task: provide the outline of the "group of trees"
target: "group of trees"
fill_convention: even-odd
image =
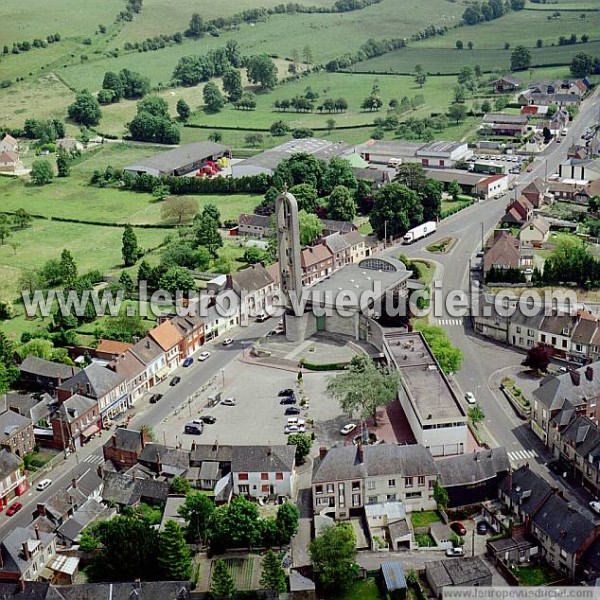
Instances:
[[[34,48],[45,48],[50,44],[52,44],[61,40],[61,33],[49,34],[46,38],[36,38],[31,41],[13,42],[12,48],[10,51],[8,45],[4,45],[3,50],[3,54],[6,55],[10,53],[14,54],[18,54],[22,52],[27,52]]]
[[[598,59],[593,57],[590,55],[582,52],[575,55],[571,62],[570,71],[573,77],[580,78],[586,77],[594,72]]]
[[[33,217],[23,208],[18,208],[13,215],[8,215],[4,213],[0,213],[0,245],[4,245],[14,230],[23,230],[30,226]],[[16,252],[16,246],[14,248]]]
[[[174,84],[186,86],[192,86],[202,82],[208,81],[213,78],[222,76],[231,69],[237,69],[242,66],[243,60],[237,42],[230,40],[225,46],[208,51],[205,55],[194,55],[181,57],[176,66],[173,72],[172,79]]]
[[[511,10],[519,11],[524,8],[526,0],[511,0],[508,2],[503,2],[503,0],[485,0],[482,2],[473,2],[466,8],[463,14],[463,20],[466,25],[474,25],[481,22],[490,21],[501,17],[507,12]]]
[[[75,100],[68,108],[68,117],[77,124],[87,127],[92,127],[99,124],[102,114],[98,100],[87,90],[83,90],[77,94]]]
[[[530,68],[532,58],[530,50],[526,47],[522,45],[518,45],[511,54],[510,62],[512,71],[526,70]]]
[[[122,99],[138,99],[143,97],[149,93],[151,89],[150,79],[136,72],[127,69],[123,69],[118,73],[110,71],[106,72],[103,79],[102,88],[98,93],[97,99],[102,104],[107,104],[120,101]]]
[[[65,126],[63,121],[55,118],[48,120],[42,120],[31,118],[25,120],[22,131],[20,132],[22,136],[32,140],[36,140],[41,144],[49,144],[60,138],[65,137]]]
[[[445,330],[439,326],[429,325],[421,322],[417,322],[414,327],[421,332],[444,373],[448,374],[457,372],[460,368],[463,358],[462,351],[458,348],[452,345]]]
[[[169,108],[166,100],[158,96],[151,95],[144,98],[137,103],[137,113],[130,123],[127,124],[132,139],[140,141],[146,141],[169,144],[175,144],[179,143],[180,137],[179,129],[169,115]]]

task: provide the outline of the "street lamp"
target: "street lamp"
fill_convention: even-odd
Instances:
[[[225,385],[225,369],[223,368],[220,369],[222,376],[222,386],[224,389]]]

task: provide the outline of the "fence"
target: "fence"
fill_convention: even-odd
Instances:
[[[33,471],[28,471],[27,476],[28,483],[31,485],[43,476],[48,474],[55,466],[65,460],[64,452],[62,452],[56,456],[46,463],[44,466],[37,470]]]

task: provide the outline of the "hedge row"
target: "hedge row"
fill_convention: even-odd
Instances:
[[[455,207],[442,211],[441,214],[440,219],[444,219],[465,209],[473,204],[473,200],[469,202],[465,202]]]
[[[103,222],[60,217],[28,213],[30,217],[37,219],[88,225],[110,227],[125,227],[126,223],[107,222]],[[175,224],[131,224],[132,228],[149,229],[173,229],[178,226]],[[16,213],[13,211],[0,211],[0,214],[3,214],[11,216]]]
[[[209,130],[237,131],[246,132],[260,132],[269,133],[271,128],[250,127],[230,126],[214,126],[190,123],[186,123],[183,127],[195,128]],[[363,124],[342,126],[336,126],[334,130],[348,130],[370,128],[375,127],[374,123]],[[313,131],[329,131],[329,127],[309,127]],[[323,113],[327,115],[328,114],[334,115],[337,113]]]
[[[340,363],[330,363],[318,364],[301,361],[300,365],[304,368],[315,371],[326,371],[343,370],[347,369],[349,364],[348,362]]]

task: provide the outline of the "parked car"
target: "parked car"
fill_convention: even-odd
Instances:
[[[278,335],[279,332],[276,330],[272,330],[267,333],[265,337],[272,337]]]
[[[159,393],[154,393],[150,398],[149,402],[152,404],[158,403],[157,402],[161,399],[163,395]]]
[[[460,536],[464,536],[466,535],[467,531],[464,525],[460,522],[453,522],[450,526],[453,531]]]
[[[451,548],[447,548],[445,552],[446,556],[451,557],[457,557],[464,556],[465,553],[463,548],[461,547],[455,547]]]
[[[42,480],[37,484],[36,489],[38,491],[42,491],[46,489],[52,484],[52,480],[48,478]]]
[[[204,351],[200,353],[197,360],[203,362],[204,361],[210,357],[211,353],[207,351]]]
[[[216,423],[217,418],[211,415],[204,415],[200,417],[200,419],[201,421],[206,424],[212,424]]]
[[[488,523],[485,520],[478,522],[476,528],[477,533],[483,535],[488,533],[489,527]]]
[[[296,404],[296,398],[293,396],[287,396],[289,397],[284,397],[280,399],[280,404],[283,405],[287,405]]]
[[[595,513],[600,514],[600,501],[596,500],[592,501],[590,501],[589,504],[590,507]]]
[[[174,386],[181,382],[181,377],[179,376],[175,376],[171,379],[170,384],[170,386]]]
[[[262,323],[263,322],[267,320],[272,316],[266,313],[260,313],[256,318],[256,322]]]
[[[187,423],[184,427],[184,434],[198,435],[202,434],[204,426],[203,421],[199,420],[194,420]]]
[[[228,397],[221,401],[221,404],[225,406],[235,406],[237,403],[236,399],[233,397]]]
[[[305,433],[306,429],[305,430],[305,425],[286,425],[284,429],[284,434],[288,435],[298,433]]]
[[[288,396],[294,396],[294,390],[290,388],[286,388],[279,391],[278,394],[279,397]]]
[[[301,412],[299,408],[294,406],[289,406],[284,410],[284,415],[288,416],[289,415],[299,415]]]
[[[287,419],[287,425],[289,426],[294,425],[301,426],[305,426],[305,420],[297,417],[298,416],[292,416]]]
[[[7,516],[12,516],[22,509],[22,504],[19,502],[14,502],[7,508],[6,513]]]
[[[234,343],[234,339],[232,338],[227,338],[223,341],[222,345],[224,346],[228,346],[233,344]]]
[[[473,393],[472,392],[468,392],[465,394],[465,398],[467,402],[467,403],[472,405],[476,404],[476,399]]]
[[[192,357],[188,357],[182,362],[183,367],[188,367],[193,364],[193,359]]]
[[[340,433],[343,435],[347,435],[356,429],[357,425],[354,423],[350,423],[341,428]]]

